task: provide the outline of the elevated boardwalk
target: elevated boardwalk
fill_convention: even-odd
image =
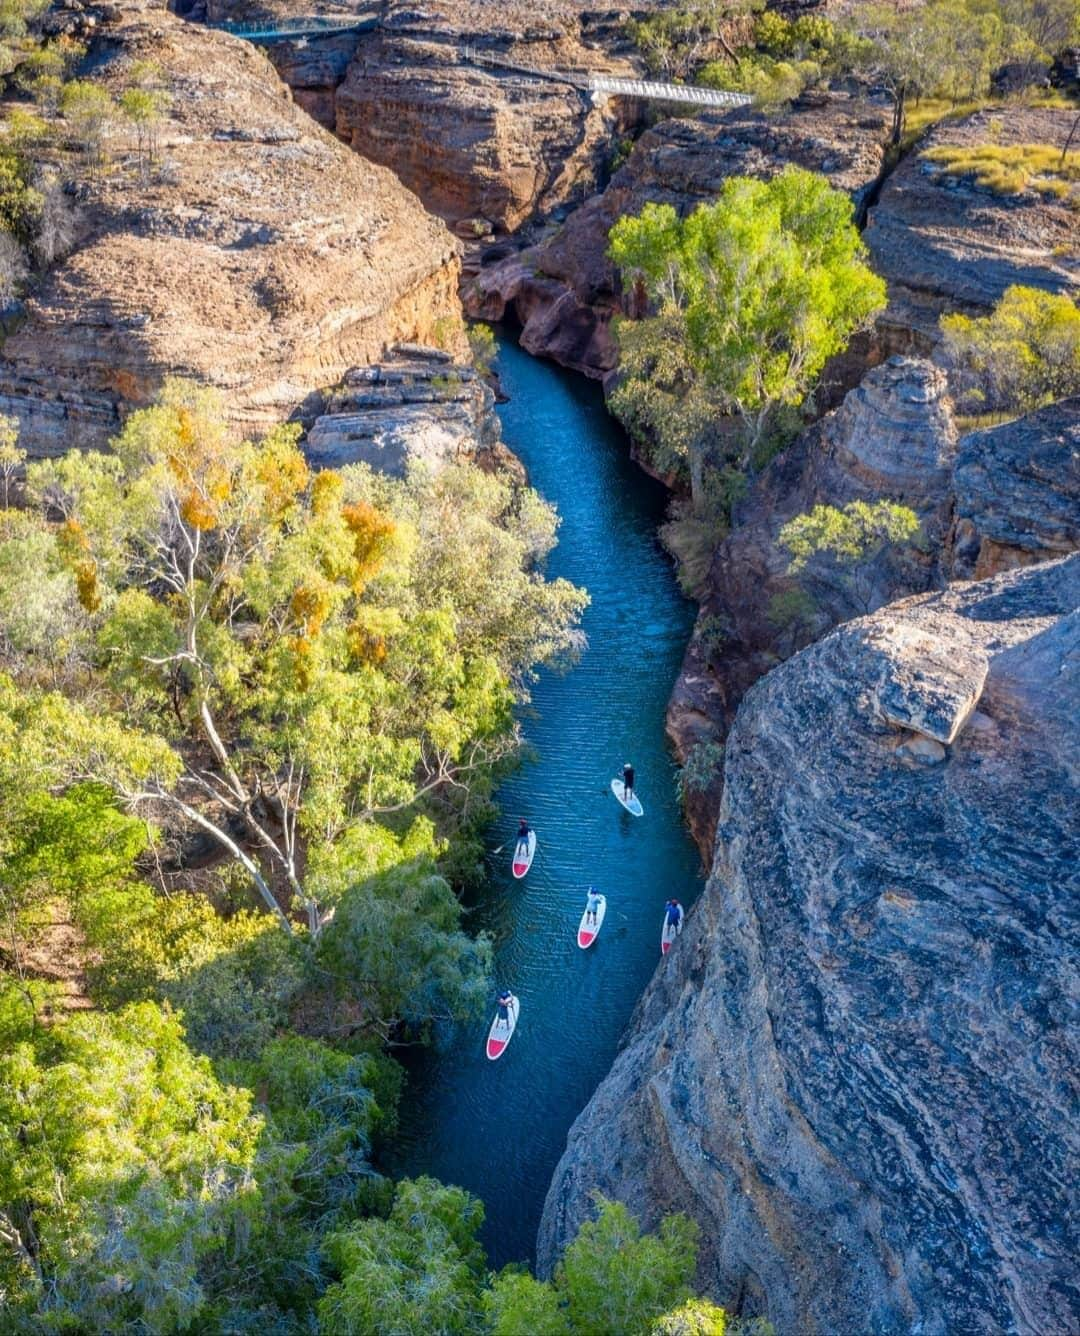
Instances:
[[[723,109],[749,105],[753,99],[747,95],[680,84],[616,78],[600,74],[593,75],[541,69],[510,60],[494,53],[467,46],[461,49],[460,57],[464,62],[508,70],[539,79],[572,85],[597,97],[622,96],[643,100]],[[369,15],[331,15],[242,23],[221,23],[206,25],[255,42],[273,42],[323,37],[372,30],[379,26],[380,18]]]
[[[210,23],[205,26],[255,42],[273,42],[326,36],[370,30],[377,26],[379,18],[369,15],[342,15],[338,16],[317,16],[237,23],[233,22]]]

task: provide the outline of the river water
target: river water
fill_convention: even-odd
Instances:
[[[563,523],[547,572],[587,587],[592,600],[583,620],[590,645],[568,674],[543,674],[522,721],[534,754],[495,795],[503,817],[489,835],[488,883],[470,905],[469,927],[493,933],[497,984],[511,987],[522,1003],[518,1026],[504,1057],[493,1064],[483,1054],[488,1020],[459,1030],[449,1045],[411,1058],[394,1174],[430,1174],[480,1195],[487,1209],[483,1237],[493,1264],[532,1259],[543,1199],[570,1126],[609,1067],[632,1009],[657,963],[664,902],[671,893],[688,905],[700,890],[699,859],[683,824],[675,792],[675,768],[664,736],[664,714],[694,617],[656,537],[667,493],[630,461],[626,439],[605,410],[599,386],[538,360],[503,340],[498,367],[509,402],[499,408],[505,442],[526,464],[532,485],[557,508]],[[608,896],[607,916],[599,939],[586,953],[576,948],[576,930],[590,881]],[[536,858],[527,879],[515,882],[508,867],[518,815],[526,815],[539,836]],[[637,820],[620,808],[608,786],[625,761],[634,763],[645,816]]]

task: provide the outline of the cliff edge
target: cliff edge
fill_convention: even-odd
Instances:
[[[1077,757],[1080,753],[1080,554],[897,603],[846,625],[777,668],[748,692],[727,742],[723,801],[711,879],[674,950],[643,996],[614,1067],[574,1126],[548,1196],[539,1238],[539,1264],[547,1271],[588,1212],[593,1188],[625,1201],[650,1224],[671,1208],[687,1210],[703,1225],[702,1282],[723,1303],[771,1317],[781,1335],[867,1331],[945,1336],[971,1332],[1063,1333],[1074,1329],[1080,1309],[1070,1168],[1080,1150],[1071,1113],[1080,1054],[1066,1012],[1077,987]]]

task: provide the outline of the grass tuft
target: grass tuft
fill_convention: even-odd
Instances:
[[[947,175],[973,177],[978,186],[1000,195],[1017,195],[1029,190],[1045,196],[1064,200],[1080,208],[1080,151],[1071,151],[1063,156],[1060,148],[1047,144],[1030,144],[1006,145],[981,145],[966,147],[944,146],[923,151],[921,157],[938,165]]]

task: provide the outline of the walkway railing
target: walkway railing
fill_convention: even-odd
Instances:
[[[307,37],[326,36],[341,33],[362,31],[375,27],[379,20],[372,16],[359,17],[354,15],[328,16],[244,22],[223,22],[205,25],[251,41],[273,41]]]
[[[588,87],[592,92],[676,103],[685,103],[700,106],[724,107],[747,106],[753,101],[748,95],[687,85],[615,78],[602,75],[595,75],[588,78]]]

